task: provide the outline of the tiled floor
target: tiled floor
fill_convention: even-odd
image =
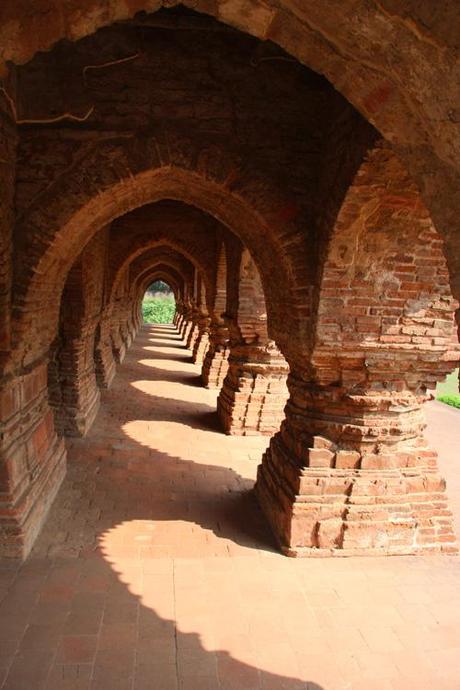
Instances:
[[[18,571],[0,570],[0,686],[5,690],[269,690],[460,690],[460,559],[449,556],[294,560],[278,555],[250,491],[265,439],[227,437],[219,433],[215,413],[216,394],[199,387],[198,370],[171,327],[145,328],[130,351],[110,391],[104,393],[101,411],[87,438],[70,444],[68,475],[30,560]],[[429,409],[429,435],[437,446],[460,519],[459,414],[435,403]]]

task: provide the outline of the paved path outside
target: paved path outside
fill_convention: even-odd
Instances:
[[[30,559],[20,570],[0,570],[0,687],[5,690],[460,690],[460,559],[449,556],[293,560],[279,555],[250,492],[266,438],[230,438],[219,432],[215,412],[216,394],[199,386],[199,372],[172,326],[146,327],[137,338],[109,391],[104,392],[101,410],[86,439],[69,442],[69,472]],[[448,476],[451,499],[460,519],[459,413],[433,402],[428,412],[430,437],[440,453],[442,470]]]

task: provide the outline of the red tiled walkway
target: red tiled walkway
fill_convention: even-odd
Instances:
[[[196,368],[173,327],[146,327],[129,352],[110,391],[104,393],[101,410],[87,438],[69,443],[69,473],[30,559],[19,571],[0,570],[0,686],[5,690],[293,690],[458,690],[460,686],[460,560],[448,556],[293,560],[277,554],[250,490],[266,439],[226,437],[218,431],[215,413],[216,394],[200,387]],[[431,438],[436,442],[457,510],[460,496],[459,469],[454,464],[460,414],[433,403],[429,412]]]

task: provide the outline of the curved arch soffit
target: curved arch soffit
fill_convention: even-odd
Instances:
[[[282,239],[277,233],[285,209],[280,201],[278,189],[266,194],[274,208],[264,208],[267,218],[257,209],[261,202],[259,180],[247,180],[242,173],[243,183],[234,188],[239,174],[234,170],[223,179],[212,179],[212,168],[217,154],[214,150],[210,161],[206,155],[201,162],[203,169],[193,171],[171,164],[158,166],[156,148],[151,141],[150,152],[155,160],[142,160],[146,168],[135,173],[129,169],[129,151],[115,147],[118,155],[115,162],[113,145],[102,144],[103,152],[99,150],[96,164],[91,158],[83,162],[65,180],[61,180],[47,192],[48,202],[41,197],[21,222],[31,226],[28,251],[19,256],[15,266],[18,275],[32,275],[22,295],[18,287],[15,301],[21,305],[20,318],[27,318],[30,325],[36,319],[35,332],[40,333],[43,326],[34,302],[38,297],[52,305],[58,305],[67,273],[81,250],[99,229],[109,224],[116,218],[138,207],[165,199],[171,199],[192,205],[211,215],[237,235],[249,249],[254,257],[263,281],[269,310],[271,302],[269,298],[270,290],[275,290],[273,304],[290,303],[298,280],[299,262],[295,265],[292,257],[283,252]],[[48,331],[44,337],[43,347],[47,348],[58,318],[57,312],[49,320]],[[265,240],[257,250],[254,246],[254,239],[258,236]],[[103,177],[105,185],[102,189],[97,169],[105,170]],[[19,351],[24,335],[14,342],[15,349]],[[38,261],[31,267],[31,257],[39,255]],[[45,223],[42,214],[44,202],[47,210]],[[120,179],[119,169],[126,171],[126,176]],[[48,276],[45,285],[40,285],[44,275]],[[74,208],[69,210],[69,199],[73,200]],[[24,330],[19,326],[17,333],[24,334]],[[109,166],[104,154],[108,155],[111,161]],[[283,228],[295,221],[285,221]],[[294,301],[292,312],[294,316],[296,306]],[[35,231],[42,224],[41,233]]]
[[[111,299],[116,293],[118,286],[121,281],[125,271],[129,269],[131,265],[135,260],[140,258],[145,254],[147,254],[153,250],[170,249],[174,250],[174,254],[172,258],[182,257],[190,263],[191,267],[201,272],[210,286],[211,280],[207,275],[208,271],[198,258],[192,254],[179,243],[165,238],[160,240],[153,240],[136,249],[131,255],[124,260],[117,270],[112,283],[109,294]],[[167,257],[163,255],[160,260],[164,263],[168,263]],[[154,258],[152,255],[152,265],[154,262]],[[177,267],[177,263],[172,265]]]
[[[370,122],[390,141],[405,146],[430,144],[440,159],[458,168],[459,148],[451,143],[459,141],[456,122],[448,116],[452,106],[450,100],[442,97],[442,92],[455,94],[458,72],[449,68],[450,31],[445,21],[441,26],[446,39],[435,28],[432,32],[422,21],[388,10],[379,3],[370,4],[364,0],[359,0],[352,3],[341,0],[331,0],[326,8],[315,0],[303,0],[302,4],[279,0],[268,3],[261,0],[236,2],[222,1],[210,5],[208,0],[185,0],[185,5],[262,40],[271,40],[312,70],[327,77],[331,84]],[[61,39],[76,41],[116,22],[131,19],[139,12],[153,13],[165,4],[160,0],[139,0],[134,4],[121,0],[87,0],[85,9],[74,10],[72,5],[66,12],[60,5],[54,9],[55,22],[49,22],[49,13],[21,15],[22,2],[12,9],[4,4],[5,15],[0,23],[4,28],[0,34],[1,56],[0,73],[6,74],[6,61],[24,65],[38,51],[49,50]],[[394,54],[391,72],[379,56],[389,53]],[[175,0],[167,6],[180,4]],[[430,101],[439,104],[434,109]],[[375,45],[381,46],[376,55]],[[437,125],[443,122],[442,132]],[[429,74],[429,89],[426,82]]]
[[[168,283],[174,282],[175,285],[179,291],[184,291],[185,282],[182,276],[171,267],[160,265],[145,269],[136,279],[132,287],[132,291],[136,299],[141,292],[145,292],[149,285],[149,281],[153,282],[156,280],[163,280]],[[160,274],[165,277],[158,278],[154,277]]]
[[[176,303],[180,295],[180,288],[179,283],[177,283],[172,275],[165,271],[161,270],[156,270],[151,274],[150,274],[139,284],[137,289],[135,292],[135,302],[137,303],[141,302],[149,285],[159,280],[167,284],[173,292]]]

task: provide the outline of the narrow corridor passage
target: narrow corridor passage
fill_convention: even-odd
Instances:
[[[69,440],[69,471],[29,560],[18,570],[0,570],[0,687],[4,690],[405,690],[456,690],[460,671],[459,609],[460,605],[460,570],[458,558],[447,556],[289,560],[278,553],[250,491],[267,437],[226,437],[218,428],[215,410],[217,393],[200,387],[199,372],[173,326],[144,326],[118,371],[111,390],[103,392],[100,412],[86,439]],[[443,414],[434,408],[429,414]]]
[[[200,381],[200,367],[192,364],[190,354],[173,325],[145,325],[129,350],[109,391],[104,391],[101,409],[93,426],[86,438],[71,440],[69,454],[70,476],[54,513],[36,545],[35,555],[47,555],[72,556],[96,549],[120,558],[227,556],[251,548],[274,549],[274,543],[256,504],[248,492],[252,487],[258,463],[268,440],[262,437],[243,438],[223,436],[215,413],[217,392],[204,389]],[[71,513],[70,500],[79,495],[78,513]],[[60,525],[60,533],[56,542],[55,526]]]

